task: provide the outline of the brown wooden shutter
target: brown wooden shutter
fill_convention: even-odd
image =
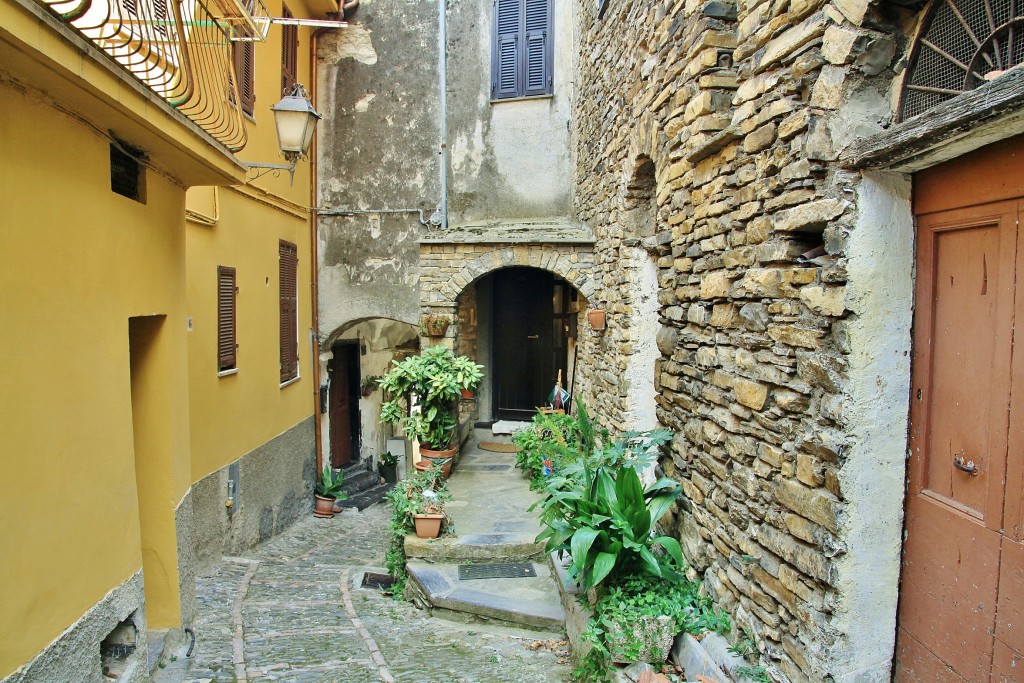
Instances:
[[[238,79],[238,90],[241,100],[242,110],[251,116],[254,111],[255,96],[254,63],[255,48],[253,42],[246,41],[232,42],[234,65],[234,72]]]
[[[282,29],[282,94],[288,94],[298,79],[298,26],[284,25]],[[292,18],[294,14],[284,5],[282,15],[286,18]]]
[[[237,363],[236,324],[236,272],[234,268],[222,266],[218,266],[217,313],[218,329],[218,371],[234,369]]]
[[[298,377],[297,292],[297,248],[295,244],[282,240],[279,243],[280,269],[280,374],[282,383]]]

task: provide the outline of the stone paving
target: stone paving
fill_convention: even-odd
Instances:
[[[329,520],[305,518],[283,534],[243,557],[225,558],[213,574],[196,580],[201,612],[196,626],[196,645],[191,657],[166,658],[154,678],[155,683],[245,683],[259,681],[282,681],[290,683],[493,683],[518,681],[533,683],[567,681],[570,669],[565,643],[548,635],[484,625],[461,625],[430,617],[410,604],[359,586],[364,570],[382,572],[389,507],[380,503],[361,512],[347,510]]]

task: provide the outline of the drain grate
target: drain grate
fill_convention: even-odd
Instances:
[[[395,581],[390,575],[371,572],[365,572],[362,581],[361,586],[367,588],[374,588],[383,590],[387,590],[391,588]]]
[[[486,564],[458,565],[459,580],[480,579],[537,577],[535,567],[530,563],[493,563]]]

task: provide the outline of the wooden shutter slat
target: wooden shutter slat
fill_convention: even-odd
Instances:
[[[217,321],[218,371],[236,368],[237,363],[236,322],[236,274],[235,269],[230,267],[218,266],[217,307]]]
[[[298,340],[297,317],[297,248],[295,244],[282,240],[279,243],[279,255],[280,263],[279,274],[280,296],[280,375],[282,383],[298,377]]]

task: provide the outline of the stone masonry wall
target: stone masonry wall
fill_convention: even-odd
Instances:
[[[896,25],[908,17],[885,17],[863,0],[740,0],[738,7],[719,2],[616,0],[598,20],[590,1],[576,4],[582,25],[581,70],[573,122],[577,148],[576,211],[597,234],[593,306],[608,310],[608,330],[581,334],[579,394],[594,414],[617,430],[625,426],[630,391],[621,373],[634,349],[635,294],[629,285],[644,251],[657,262],[660,359],[654,372],[658,422],[676,431],[670,457],[662,458],[662,470],[681,481],[688,500],[673,520],[689,560],[718,602],[735,620],[734,638],[752,636],[762,663],[774,679],[795,681],[888,680],[898,569],[903,440],[891,443],[894,504],[882,510],[878,536],[886,551],[880,557],[879,620],[865,628],[847,606],[870,594],[870,577],[849,576],[846,545],[851,454],[861,452],[850,414],[868,406],[851,403],[851,397],[872,394],[852,387],[851,356],[863,351],[852,346],[850,328],[858,324],[859,303],[848,296],[848,237],[857,219],[863,180],[836,162],[841,146],[888,120],[892,112],[884,93],[893,79],[894,57],[904,44]],[[906,426],[904,360],[873,398],[897,396],[885,420]],[[891,319],[895,352],[909,349],[909,299]],[[645,223],[635,218],[653,162],[655,209]],[[810,264],[797,257],[819,246],[828,253]],[[882,632],[876,645],[865,647],[871,627]],[[910,281],[910,264],[900,261],[901,283]]]

